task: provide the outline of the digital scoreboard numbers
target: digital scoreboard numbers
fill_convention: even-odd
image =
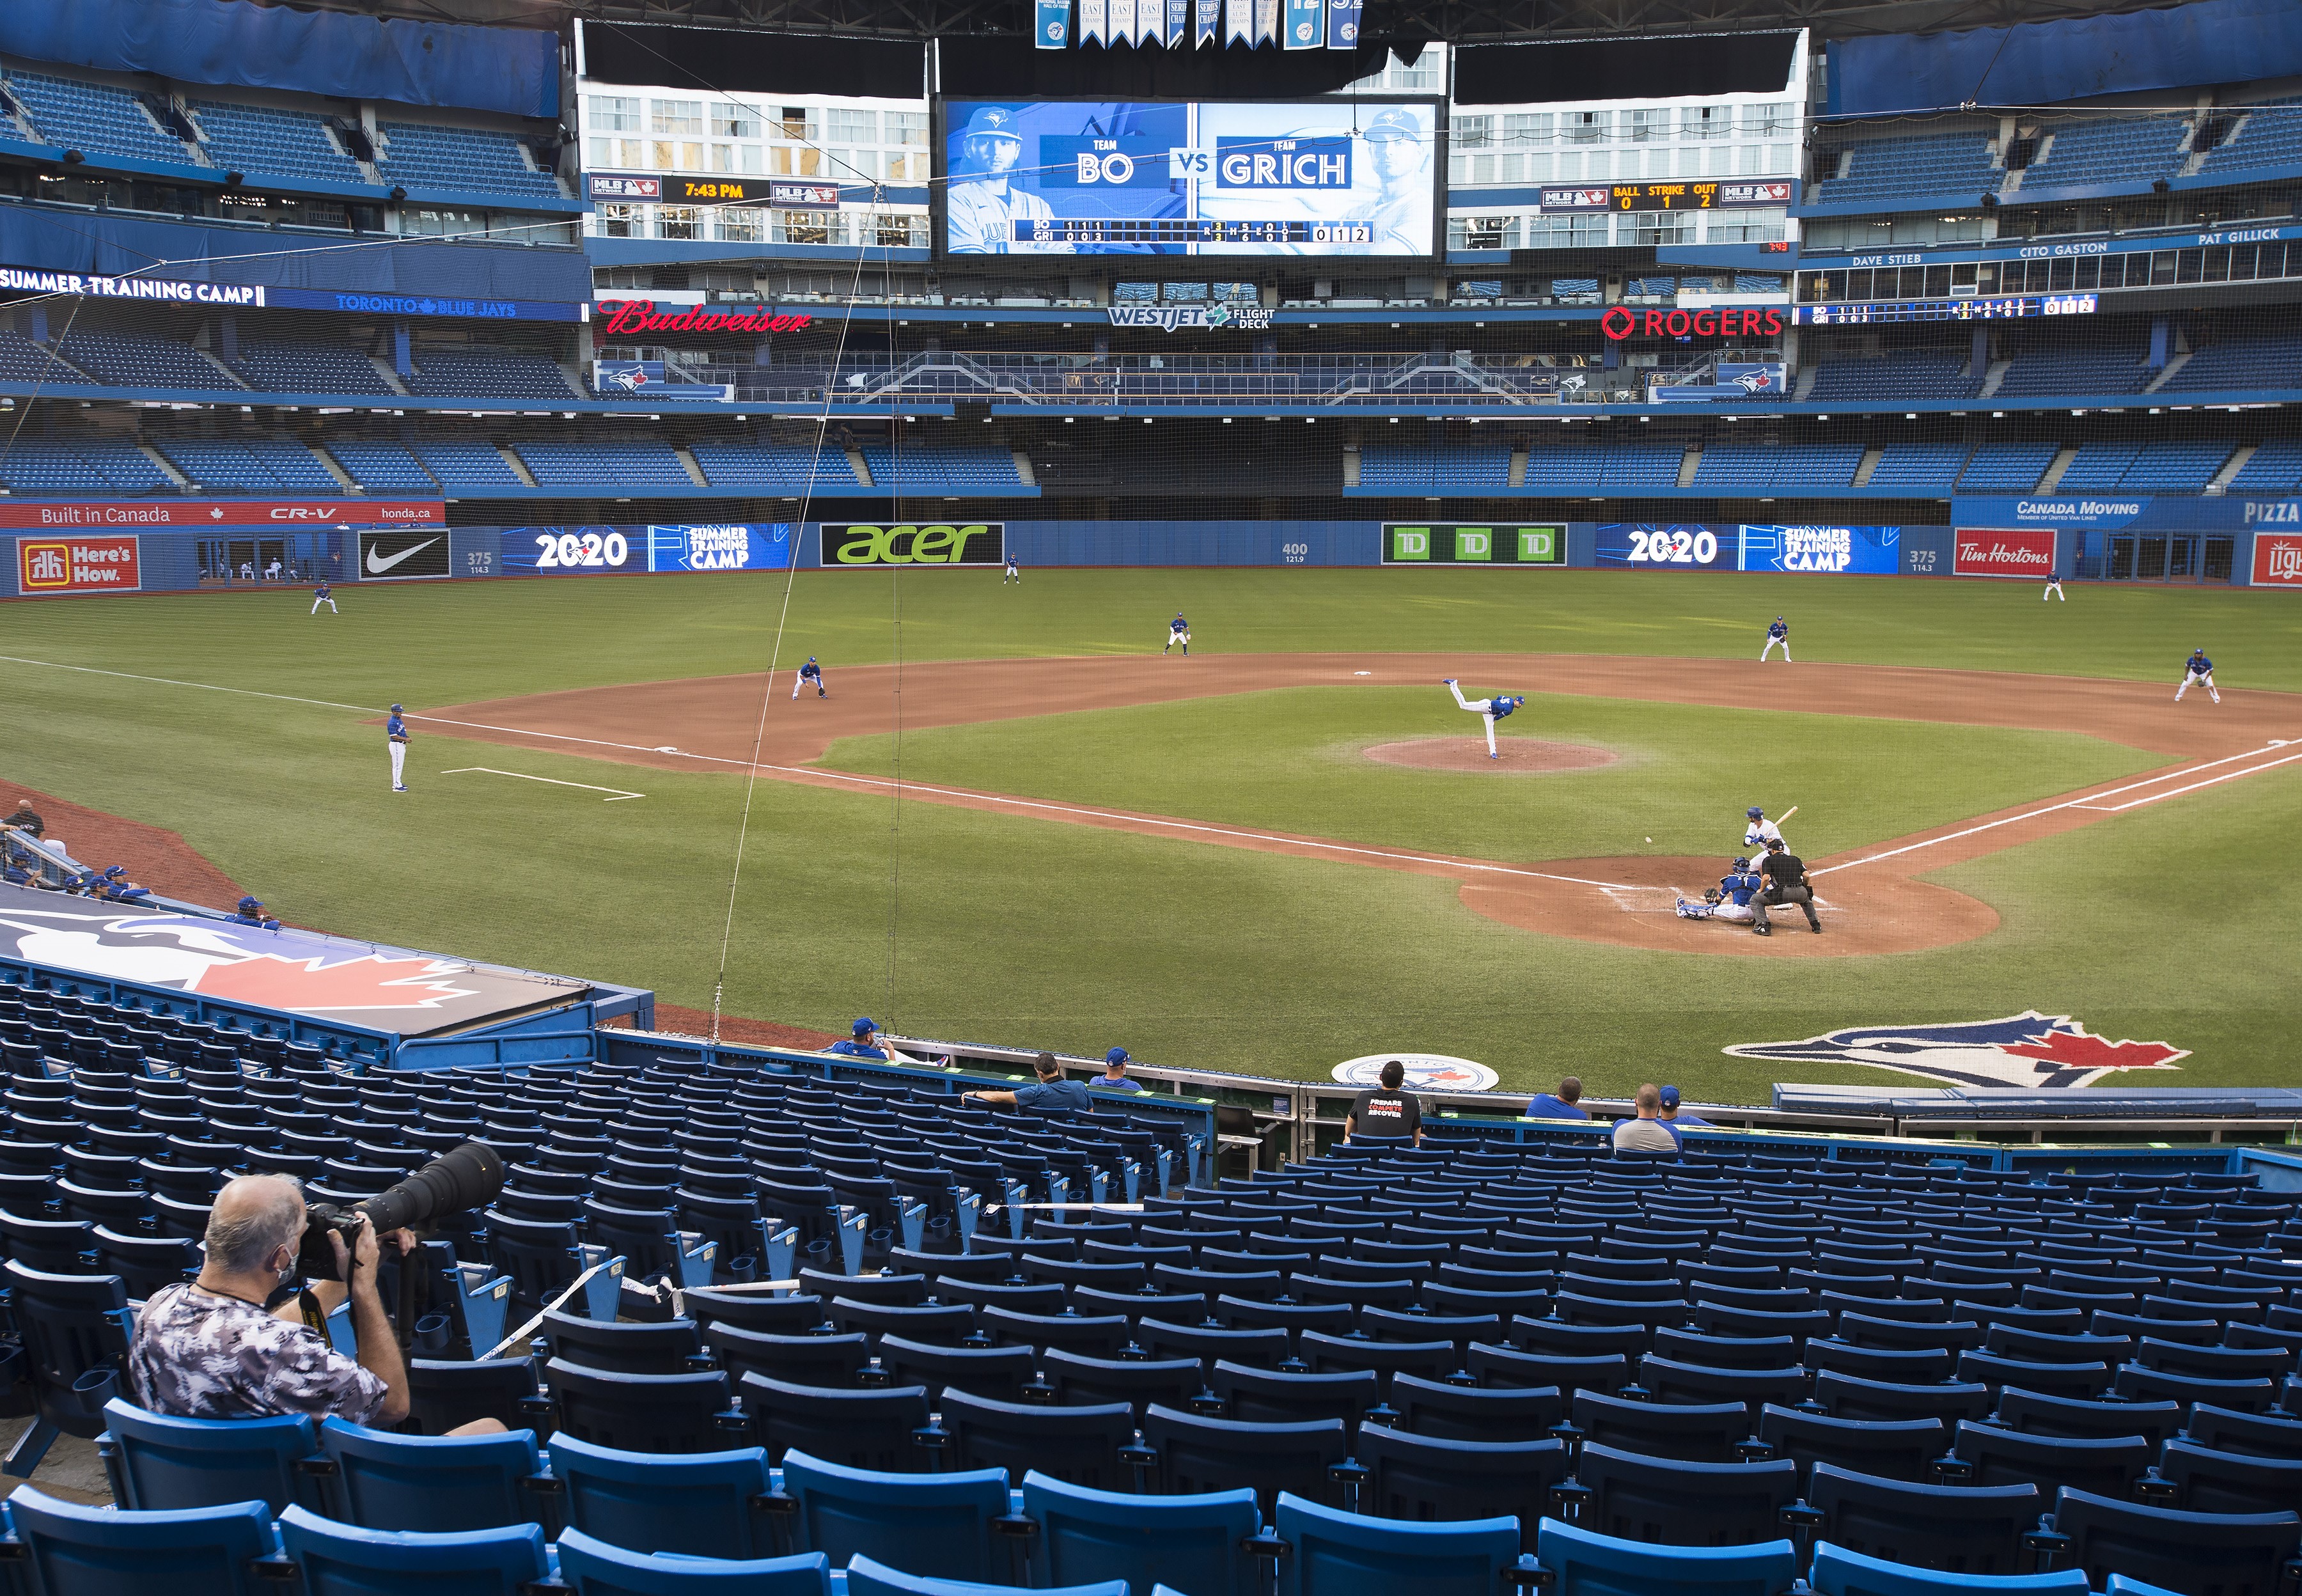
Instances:
[[[1323,248],[1365,253],[1374,241],[1374,230],[1367,224],[1308,223],[1273,220],[1258,221],[1073,219],[1015,222],[1015,241],[1024,245],[1067,244],[1078,248],[1149,245],[1244,246],[1288,245],[1315,250]]]
[[[1923,321],[1972,321],[2020,319],[2041,316],[2094,314],[2099,307],[2096,294],[2087,293],[2042,296],[1981,297],[1939,300],[1807,305],[1794,307],[1794,320],[1798,325],[1838,326]]]
[[[1705,181],[1597,184],[1542,189],[1539,206],[1544,213],[1605,211],[1654,212],[1787,206],[1791,202],[1794,187],[1787,181]]]

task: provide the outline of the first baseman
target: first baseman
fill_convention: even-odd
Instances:
[[[815,657],[811,656],[798,670],[795,679],[792,697],[796,700],[802,687],[811,684],[815,687],[819,699],[827,696],[824,685],[823,673]]]
[[[1188,622],[1181,613],[1178,612],[1172,621],[1169,623],[1170,631],[1163,649],[1163,655],[1174,646],[1180,644],[1186,658],[1189,652],[1190,634]]]
[[[315,597],[310,614],[315,616],[318,609],[324,603],[334,613],[340,613],[332,596],[332,585],[323,578],[315,589]]]
[[[409,739],[402,716],[402,706],[397,702],[391,706],[391,712],[387,726],[387,735],[392,781],[392,792],[405,792],[408,790],[402,778]]]
[[[1443,679],[1461,710],[1483,715],[1486,740],[1491,759],[1499,759],[1495,733],[1495,723],[1512,713],[1525,701],[1524,696],[1501,695],[1474,701],[1466,701],[1455,678]]]
[[[1769,843],[1784,841],[1777,823],[1766,819],[1762,807],[1752,806],[1746,810],[1747,823],[1743,845],[1754,859],[1763,856]]]
[[[1786,662],[1793,662],[1789,650],[1787,637],[1788,628],[1785,617],[1778,615],[1768,628],[1766,643],[1762,649],[1761,662],[1766,662],[1773,650],[1779,644]]]
[[[2192,685],[2204,685],[2215,703],[2219,704],[2219,695],[2213,678],[2213,664],[2202,649],[2196,649],[2185,663],[2183,680],[2177,690],[2176,700],[2178,703]]]

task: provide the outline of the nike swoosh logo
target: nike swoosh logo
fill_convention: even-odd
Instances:
[[[368,572],[374,575],[381,575],[387,572],[439,540],[433,539],[404,550],[388,559],[379,559],[376,551],[372,546],[366,556],[365,565]]]

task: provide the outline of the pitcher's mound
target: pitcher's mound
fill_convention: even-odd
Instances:
[[[1608,750],[1590,745],[1513,737],[1499,738],[1500,759],[1490,759],[1482,738],[1444,737],[1389,743],[1365,748],[1364,756],[1378,762],[1415,769],[1518,775],[1547,774],[1594,769],[1615,763],[1618,756]]]

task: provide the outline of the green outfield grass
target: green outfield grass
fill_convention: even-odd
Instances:
[[[2002,931],[1965,947],[1865,961],[1759,962],[1619,950],[1509,929],[1463,910],[1452,882],[920,804],[759,783],[725,974],[729,1011],[836,1030],[857,1012],[928,1033],[1098,1052],[1117,1041],[1152,1061],[1309,1077],[1368,1050],[1418,1047],[1481,1057],[1522,1088],[1575,1068],[1600,1091],[1672,1075],[1693,1094],[1760,1097],[1783,1067],[1720,1058],[1717,1048],[1876,1021],[1953,1021],[2035,1009],[2077,1014],[2096,1031],[2190,1046],[2180,1084],[2295,1082],[2290,1039],[2302,779],[2299,767],[2149,808],[1939,873],[2001,911]],[[344,588],[342,617],[308,619],[295,592],[10,604],[2,655],[288,696],[280,700],[0,662],[5,777],[173,830],[294,921],[367,937],[652,987],[671,1003],[710,1004],[744,783],[420,738],[404,798],[389,794],[379,735],[361,710],[761,668],[777,631],[782,578],[694,576]],[[1147,651],[1175,609],[1191,615],[1200,650],[1428,649],[1755,655],[1762,621],[1787,610],[1802,657],[2170,680],[2182,653],[2205,644],[2226,687],[2302,690],[2302,611],[2287,594],[2084,587],[2042,616],[2032,585],[1602,573],[1323,572],[1039,572],[1004,593],[989,573],[809,574],[794,583],[785,660],[819,653],[833,670],[894,656],[891,598],[900,591],[905,659]],[[1374,835],[1493,858],[1624,853],[1632,819],[1658,852],[1716,853],[1734,840],[1752,766],[1718,752],[1760,723],[1806,749],[1799,842],[1812,853],[2155,762],[2096,740],[1944,727],[1537,698],[1540,733],[1623,745],[1623,764],[1584,775],[1492,781],[1366,767],[1355,748],[1392,735],[1476,734],[1438,689],[1307,690],[912,735],[905,774],[1340,836]],[[442,769],[475,763],[646,792],[643,803]]]
[[[1502,724],[1506,732],[1602,747],[1618,755],[1613,766],[1536,777],[1410,769],[1369,761],[1361,752],[1374,743],[1442,735],[1481,743],[1479,726],[1436,684],[1427,688],[1306,688],[908,732],[901,745],[904,779],[1497,860],[1738,853],[1749,803],[1776,813],[1799,806],[1785,834],[1813,858],[2164,765],[2165,759],[2085,736],[1910,721],[1885,721],[1538,694]],[[837,742],[821,762],[840,769],[886,776],[895,769],[895,739],[879,735]]]

